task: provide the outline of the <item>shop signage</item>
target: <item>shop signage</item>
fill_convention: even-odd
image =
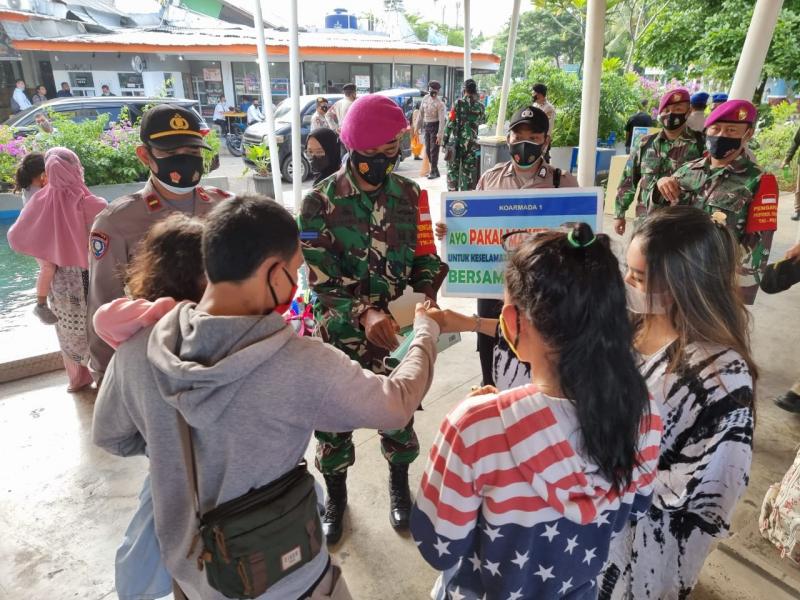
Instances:
[[[204,81],[211,82],[222,82],[222,76],[220,68],[203,68],[203,77]]]

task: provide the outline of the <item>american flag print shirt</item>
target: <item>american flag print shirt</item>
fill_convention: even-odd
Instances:
[[[640,425],[639,466],[633,471],[632,484],[619,496],[593,463],[581,454],[582,438],[575,409],[570,401],[546,396],[530,383],[495,395],[470,397],[453,409],[443,422],[432,449],[411,516],[411,532],[424,559],[443,573],[434,597],[438,600],[512,600],[562,598],[596,598],[597,590],[595,581],[606,560],[611,536],[622,529],[632,511],[644,511],[649,506],[661,435],[661,421],[654,403]]]

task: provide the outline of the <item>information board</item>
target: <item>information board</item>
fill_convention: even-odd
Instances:
[[[501,245],[501,238],[506,232],[526,230],[532,232],[563,227],[570,227],[579,222],[586,222],[596,231],[600,231],[602,224],[602,187],[528,190],[448,192],[442,194],[442,213],[447,230],[442,249],[442,258],[447,262],[450,269],[442,291],[443,295],[449,297],[502,298],[505,255]]]

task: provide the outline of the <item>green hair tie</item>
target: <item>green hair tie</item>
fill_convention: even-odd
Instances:
[[[584,244],[582,244],[574,238],[574,234],[575,230],[569,231],[567,235],[567,239],[569,243],[572,247],[580,249],[581,248],[585,248],[591,246],[597,239],[595,235],[589,241]]]

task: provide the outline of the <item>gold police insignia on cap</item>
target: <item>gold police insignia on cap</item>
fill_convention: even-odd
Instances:
[[[745,108],[741,108],[738,114],[738,118],[741,122],[742,121],[746,120],[747,116],[747,112]]]
[[[170,127],[174,130],[187,130],[190,126],[188,122],[184,117],[179,114],[175,114],[170,121]]]

